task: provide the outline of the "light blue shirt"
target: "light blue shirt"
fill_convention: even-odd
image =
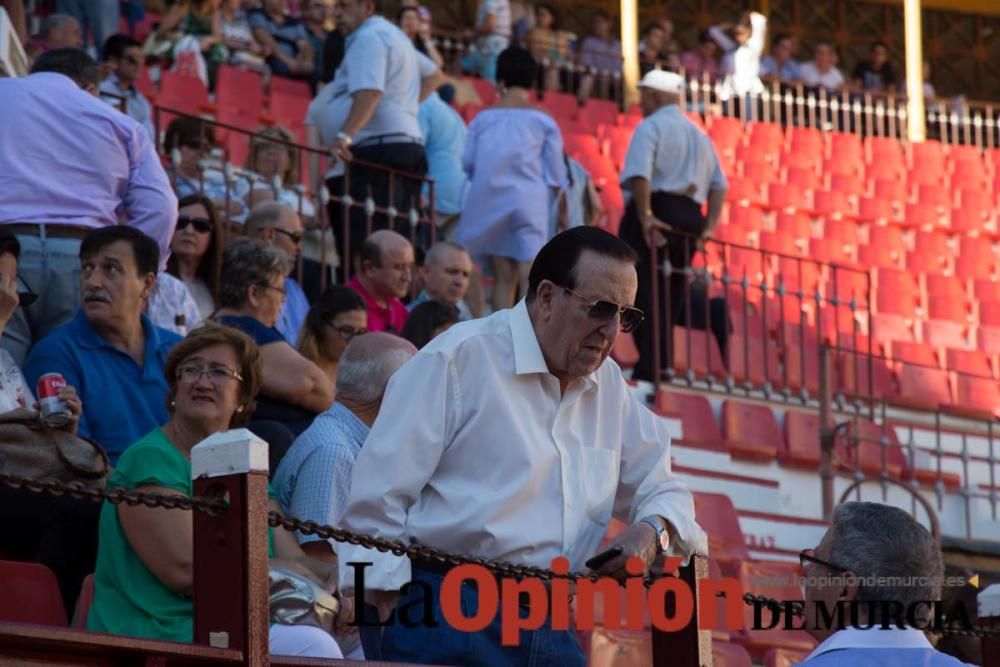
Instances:
[[[303,520],[311,520],[321,524],[337,525],[348,502],[353,466],[370,429],[341,403],[335,402],[328,410],[318,415],[308,429],[298,437],[279,463],[272,482],[282,511]],[[313,535],[308,536],[297,533],[298,542],[303,543],[323,539]]]
[[[369,138],[395,134],[386,143],[405,142],[407,137],[420,141],[421,133],[417,117],[418,113],[421,79],[434,73],[438,68],[432,61],[417,51],[413,44],[398,27],[380,16],[372,16],[346,38],[345,56],[332,81],[318,98],[319,109],[310,108],[310,120],[319,130],[325,144],[331,144],[350,113],[354,94],[362,90],[376,90],[384,93],[370,120],[352,139],[355,146]]]
[[[459,321],[466,321],[474,318],[464,299],[455,304],[459,312]],[[426,290],[422,290],[417,298],[413,299],[407,306],[407,310],[411,312],[416,308],[416,306],[427,301],[431,300],[429,295]]]
[[[760,76],[778,76],[781,80],[788,81],[797,81],[800,77],[800,63],[792,58],[787,61],[779,68],[775,59],[773,56],[767,56],[761,60],[760,67]]]
[[[112,72],[101,84],[99,88],[100,92],[113,94],[126,98],[125,107],[126,114],[144,127],[150,139],[155,141],[156,134],[152,121],[152,108],[149,102],[139,90],[133,85],[127,88],[122,87],[117,75]],[[103,98],[117,109],[118,100],[113,98]]]
[[[922,631],[914,628],[903,629],[892,627],[886,630],[876,626],[866,630],[850,627],[835,632],[814,649],[800,665],[810,667],[842,667],[846,665],[853,667],[962,667],[968,664],[933,648]]]
[[[637,126],[630,143],[620,177],[623,188],[627,188],[629,179],[635,177],[641,177],[650,181],[652,191],[686,195],[701,205],[705,202],[710,190],[728,190],[728,182],[723,172],[711,141],[707,134],[688,120],[678,106],[672,104],[665,106],[646,118]]]
[[[285,299],[275,327],[293,348],[297,346],[300,331],[309,309],[309,303],[301,287],[293,278],[287,277],[284,284],[285,292]]]
[[[432,93],[419,106],[418,119],[424,142],[428,164],[428,176],[435,181],[435,213],[456,214],[461,212],[467,195],[468,183],[462,164],[462,157],[465,147],[467,131],[464,121],[458,113],[441,99],[437,93]],[[425,197],[428,193],[429,187],[425,186]]]
[[[68,76],[46,72],[19,78],[0,78],[0,224],[25,223],[61,224],[95,228],[118,224],[120,212],[127,223],[155,239],[160,247],[161,267],[164,271],[177,218],[177,201],[150,137],[139,123],[78,87]]]

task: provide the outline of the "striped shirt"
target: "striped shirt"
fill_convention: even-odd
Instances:
[[[273,485],[282,511],[298,518],[336,526],[348,502],[353,466],[370,429],[340,402],[336,402],[328,410],[317,416],[309,428],[298,437],[280,462],[274,476]],[[296,533],[299,543],[321,540],[319,536]]]

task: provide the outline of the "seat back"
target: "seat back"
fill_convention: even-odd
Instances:
[[[721,561],[741,561],[750,557],[736,511],[730,498],[723,494],[695,491],[693,494],[695,506],[695,517],[697,522],[708,535],[709,551],[714,559]]]
[[[728,400],[723,403],[722,414],[722,427],[731,455],[741,457],[767,461],[776,458],[778,445],[781,440],[781,435],[773,411],[767,406]]]
[[[68,624],[62,596],[54,573],[42,564],[8,561],[0,561],[0,621],[4,621],[64,627]]]

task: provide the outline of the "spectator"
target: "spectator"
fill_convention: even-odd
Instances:
[[[721,62],[720,70],[727,78],[723,93],[725,99],[734,96],[743,103],[746,95],[758,95],[765,89],[760,79],[760,61],[766,37],[767,18],[758,12],[746,12],[736,24],[710,27],[709,31],[713,38],[725,52]]]
[[[290,276],[291,271],[297,262],[302,248],[303,229],[299,216],[290,208],[282,204],[274,202],[265,202],[254,207],[247,219],[246,232],[249,237],[261,239],[266,243],[282,250],[292,261],[289,272],[284,281],[283,289],[285,298],[275,327],[290,345],[297,344],[300,330],[309,308],[309,304],[301,287],[295,279]]]
[[[261,7],[250,11],[249,21],[254,37],[263,48],[267,63],[274,74],[280,76],[307,79],[313,74],[315,63],[307,29],[303,23],[287,14],[287,0],[263,0]]]
[[[81,26],[77,19],[70,14],[51,14],[43,20],[37,37],[32,41],[39,52],[58,49],[83,49],[83,39]]]
[[[437,49],[429,32],[430,26],[429,18],[425,21],[421,19],[420,7],[402,7],[397,16],[397,23],[401,30],[413,43],[416,49],[427,57],[439,68],[444,67],[444,59]]]
[[[462,167],[462,156],[466,146],[467,128],[461,116],[441,99],[437,93],[431,93],[419,106],[418,119],[428,161],[428,177],[434,181],[434,221],[443,235],[448,236],[453,229],[465,205],[468,189],[468,181]],[[428,185],[424,191],[424,196],[429,197],[430,193]]]
[[[393,375],[382,402],[382,409],[355,462],[350,496],[339,527],[407,543],[411,536],[445,550],[529,566],[548,567],[555,556],[567,557],[574,572],[598,550],[611,516],[631,525],[608,546],[622,546],[622,553],[599,568],[596,574],[622,579],[627,558],[639,557],[647,566],[665,550],[682,557],[707,550],[707,538],[695,522],[692,496],[670,471],[670,438],[657,418],[630,392],[618,366],[607,358],[620,330],[630,330],[642,317],[631,305],[636,289],[635,254],[624,242],[595,227],[578,227],[556,236],[541,249],[531,269],[528,297],[511,310],[459,325],[417,354]],[[446,625],[383,628],[380,656],[373,640],[380,628],[361,628],[367,659],[452,664],[539,664],[584,665],[585,659],[573,630],[553,630],[549,616],[537,630],[521,632],[517,646],[501,646],[499,616],[483,630],[469,635]],[[449,568],[338,544],[342,586],[350,588],[348,563],[362,559],[374,563],[364,571],[367,589],[381,616],[388,615],[400,586],[413,580],[399,606],[410,604],[413,592],[435,600]],[[476,609],[476,592],[470,586],[461,590],[462,603]]]
[[[640,74],[644,75],[648,71],[659,68],[660,64],[660,54],[664,46],[664,33],[662,27],[657,23],[651,23],[646,26],[642,33],[641,39],[638,45],[639,53],[639,58]]]
[[[422,349],[432,340],[449,329],[460,320],[460,313],[456,306],[436,300],[424,301],[413,308],[408,317],[401,335],[418,349]]]
[[[760,64],[760,76],[764,78],[773,78],[788,83],[795,83],[801,78],[800,71],[801,64],[794,58],[798,46],[797,41],[793,36],[786,33],[782,33],[775,36],[770,55],[763,58]]]
[[[878,41],[871,44],[869,58],[858,63],[852,75],[852,85],[866,92],[881,93],[891,93],[896,91],[898,81],[894,70],[889,60],[888,48],[885,43]]]
[[[301,162],[299,149],[293,146],[295,139],[287,130],[279,127],[266,127],[259,130],[251,139],[247,167],[253,177],[252,189],[249,196],[251,207],[262,201],[274,200],[290,208],[304,219],[312,222],[315,217],[315,208],[311,200],[298,190],[301,184],[299,172]]]
[[[219,0],[180,0],[170,8],[157,28],[156,35],[163,39],[173,42],[175,47],[186,37],[194,38],[206,65],[209,83],[214,82],[217,66],[226,60],[226,50],[221,29],[221,18],[218,9]]]
[[[223,219],[242,224],[249,209],[247,201],[251,186],[247,179],[237,178],[229,182],[223,170],[207,165],[206,159],[215,143],[214,128],[201,119],[192,117],[179,117],[170,122],[164,138],[164,152],[172,157],[171,177],[177,196],[183,198],[194,195],[202,195],[210,199],[216,211],[229,212]]]
[[[70,497],[56,496],[3,486],[0,490],[0,519],[5,527],[0,533],[0,546],[6,559],[28,560],[41,563],[52,570],[59,584],[68,613],[72,612],[84,578],[92,571],[96,547],[97,513],[92,503],[82,503]],[[33,299],[31,292],[18,292],[17,269],[20,246],[13,234],[0,229],[0,332],[10,319],[15,309]],[[0,349],[0,414],[36,406],[35,397],[20,368],[5,350]],[[82,406],[74,386],[60,388],[59,395],[67,404],[72,418],[59,429],[75,435]]]
[[[820,42],[814,48],[814,61],[802,64],[800,71],[800,77],[804,85],[811,88],[824,88],[830,92],[840,90],[844,85],[845,81],[841,72],[836,66],[837,60],[837,55],[833,46],[827,42]]]
[[[301,332],[297,347],[302,355],[322,369],[334,384],[336,384],[340,358],[345,348],[353,338],[367,333],[368,316],[365,302],[359,293],[348,287],[335,285],[326,289],[318,302],[310,308]]]
[[[80,392],[84,407],[78,427],[79,435],[93,439],[102,445],[114,462],[131,443],[167,419],[165,400],[167,386],[162,374],[167,354],[180,337],[157,327],[142,313],[155,283],[160,253],[155,242],[134,227],[112,226],[94,230],[85,236],[80,245],[81,307],[74,319],[45,337],[32,349],[25,365],[25,374],[32,387],[44,373],[58,372]]]
[[[537,3],[534,8],[535,18],[534,27],[528,37],[531,54],[542,67],[540,74],[539,81],[543,83],[546,90],[558,90],[562,79],[569,79],[563,76],[563,68],[571,63],[572,57],[568,34],[559,30],[555,10],[552,6],[546,3]]]
[[[620,41],[612,33],[612,23],[606,12],[599,10],[594,15],[592,22],[592,34],[583,40],[577,53],[577,61],[580,66],[594,70],[583,75],[578,96],[581,102],[589,98],[592,92],[595,78],[601,83],[600,92],[602,97],[608,97],[610,83],[614,74],[621,73],[622,63],[622,49]]]
[[[664,62],[666,68],[673,71],[679,68],[679,63],[680,47],[677,41],[674,37],[675,31],[675,27],[673,23],[670,19],[664,18],[656,22],[661,28],[663,34],[662,39],[662,45],[657,59]]]
[[[550,236],[574,226],[598,224],[604,212],[603,205],[589,172],[576,160],[564,154],[564,161],[567,173],[567,187],[554,203],[550,211]]]
[[[933,609],[927,602],[939,600],[944,572],[941,551],[934,537],[907,513],[895,507],[867,502],[847,502],[835,508],[831,525],[816,548],[802,550],[800,560],[804,573],[805,629],[821,642],[800,664],[806,667],[845,665],[925,665],[929,667],[960,667],[966,664],[933,648],[922,629],[931,626]],[[902,627],[897,624],[901,614],[885,616],[882,602],[908,610],[907,622],[917,622],[918,627]],[[845,604],[850,613],[833,613],[834,606]],[[830,611],[821,617],[821,605]]]
[[[414,257],[413,247],[406,238],[390,230],[378,230],[366,239],[361,248],[361,271],[346,284],[358,292],[364,299],[368,315],[368,331],[387,331],[398,335],[402,331],[408,312],[401,299],[407,295],[411,286]]]
[[[143,57],[140,43],[124,35],[112,35],[104,44],[103,55],[104,63],[112,69],[100,86],[100,91],[125,98],[125,112],[145,128],[150,140],[155,143],[156,135],[152,122],[152,107],[144,95],[136,88],[135,83],[139,78],[143,61]],[[110,97],[109,102],[117,108],[118,101]]]
[[[708,30],[703,30],[699,35],[697,48],[683,53],[680,62],[686,76],[690,79],[702,79],[706,77],[713,82],[719,77],[719,65],[717,56],[718,46]]]
[[[343,352],[336,388],[337,400],[329,409],[318,416],[311,426],[296,439],[279,466],[274,478],[274,488],[283,512],[303,520],[311,520],[321,524],[338,525],[342,518],[351,486],[351,468],[376,417],[389,379],[417,350],[402,338],[385,333],[376,332],[352,339]],[[306,554],[318,559],[335,563],[334,544],[319,537],[295,533]]]
[[[409,306],[411,313],[416,306],[429,300],[439,301],[458,308],[460,321],[474,318],[464,299],[469,288],[473,267],[472,261],[464,247],[454,242],[439,241],[427,252],[421,271],[422,282],[424,287],[417,298],[413,300]]]
[[[145,312],[154,325],[183,337],[201,322],[203,318],[193,297],[184,282],[164,270],[158,274],[153,289],[147,302]]]
[[[4,184],[0,189],[0,225],[17,235],[23,254],[19,271],[40,297],[30,308],[17,310],[5,330],[2,344],[17,363],[22,363],[31,344],[74,317],[79,301],[79,281],[76,269],[81,238],[95,227],[117,226],[122,218],[126,224],[151,236],[159,245],[159,254],[165,263],[176,220],[176,199],[146,131],[135,121],[97,99],[98,67],[90,57],[76,49],[51,50],[36,59],[29,77],[0,79],[0,170]]]
[[[206,319],[214,313],[219,286],[222,243],[220,227],[211,201],[200,195],[189,195],[179,201],[179,215],[176,230],[171,245],[171,255],[167,264],[167,272],[182,281],[187,287],[197,306],[200,319]]]
[[[61,46],[52,45],[48,48],[78,48],[93,49],[92,54],[96,56],[108,37],[119,31],[119,24],[120,2],[116,0],[56,0],[55,7],[58,14],[71,16],[77,23],[76,29],[81,37],[74,43],[65,43]]]
[[[325,0],[301,0],[300,9],[307,39],[312,49],[314,61],[313,76],[314,81],[318,83],[325,63],[325,48],[329,31],[325,28],[329,18],[330,7]]]
[[[165,372],[169,387],[169,419],[138,439],[124,455],[108,483],[116,487],[192,497],[193,489],[190,457],[192,448],[208,436],[245,425],[254,411],[254,399],[262,383],[262,354],[248,336],[227,327],[211,325],[197,329],[178,345],[168,359]],[[123,504],[117,506],[106,502],[102,508],[94,596],[87,620],[89,630],[126,636],[191,643],[193,638],[192,566],[192,513],[167,514],[161,509]],[[274,623],[270,629],[271,654],[335,658],[343,657],[338,645],[326,631],[315,626]],[[331,574],[329,565],[307,557],[287,531],[269,529],[269,550],[277,558],[293,561],[304,567],[298,570],[325,588]]]
[[[680,75],[662,71],[651,71],[640,82],[640,102],[645,118],[637,127],[630,142],[621,176],[622,188],[631,194],[618,234],[636,251],[639,258],[637,269],[640,279],[635,301],[636,307],[648,313],[652,308],[650,249],[657,252],[656,266],[668,257],[671,268],[669,279],[661,277],[658,292],[661,296],[669,294],[671,311],[668,315],[665,308],[659,308],[660,321],[636,330],[634,335],[640,358],[633,372],[635,379],[652,380],[659,376],[652,366],[653,344],[651,329],[656,326],[660,332],[673,330],[667,323],[682,321],[687,283],[686,271],[698,240],[710,237],[718,221],[728,185],[710,138],[686,117],[679,105],[684,89],[684,80]],[[668,337],[661,337],[663,367],[669,367],[671,345]],[[707,216],[701,213],[707,200]],[[681,234],[666,235],[671,230]]]
[[[471,59],[465,62],[466,67],[482,78],[492,82],[496,82],[497,57],[509,46],[512,34],[511,5],[509,0],[480,0],[477,11],[475,51],[471,54]]]
[[[338,23],[334,29],[328,32],[326,41],[324,45],[324,58],[320,81],[324,83],[328,83],[334,79],[336,72],[344,58],[346,46],[346,38]]]
[[[264,65],[263,54],[263,48],[254,39],[247,14],[242,8],[242,0],[222,0],[218,13],[219,28],[223,44],[228,52],[228,62],[234,65],[246,67],[257,70],[262,70]]]
[[[411,178],[394,178],[391,187],[386,168],[422,177],[427,173],[427,162],[418,120],[419,103],[440,84],[440,72],[432,62],[420,53],[397,27],[377,14],[382,0],[343,0],[336,5],[337,26],[349,36],[347,52],[333,84],[325,89],[310,108],[311,124],[318,128],[323,145],[332,148],[342,174],[343,162],[352,158],[380,166],[375,168],[352,165],[350,177],[350,197],[361,203],[370,195],[378,208],[394,207],[402,216],[391,220],[381,212],[369,219],[361,207],[353,209],[350,218],[350,248],[339,238],[339,254],[344,279],[355,269],[357,250],[370,229],[388,226],[406,234],[410,233],[409,210],[418,207],[422,181]],[[339,175],[328,180],[330,193],[344,193],[343,177]],[[342,220],[339,203],[331,201],[330,220]]]
[[[470,180],[469,196],[453,239],[466,247],[473,258],[490,257],[495,281],[492,300],[494,311],[512,306],[519,284],[521,297],[526,293],[529,264],[548,238],[550,201],[567,185],[561,133],[552,117],[531,104],[531,88],[537,74],[537,64],[527,51],[513,46],[500,55],[497,71],[498,81],[507,91],[496,104],[480,113],[471,124],[462,164]]]
[[[285,295],[284,282],[291,268],[291,261],[285,252],[258,239],[242,238],[231,242],[223,252],[223,277],[216,317],[220,323],[245,331],[260,346],[264,361],[264,378],[255,418],[282,422],[297,434],[305,429],[315,415],[327,409],[333,401],[333,384],[322,370],[292,348],[275,328]]]

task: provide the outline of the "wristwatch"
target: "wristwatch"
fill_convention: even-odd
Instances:
[[[336,138],[344,142],[349,147],[352,143],[352,137],[348,134],[341,131],[337,133]]]
[[[663,554],[669,549],[669,534],[667,529],[665,520],[658,516],[650,515],[640,519],[639,522],[645,523],[653,527],[656,532],[657,547],[658,553]]]

